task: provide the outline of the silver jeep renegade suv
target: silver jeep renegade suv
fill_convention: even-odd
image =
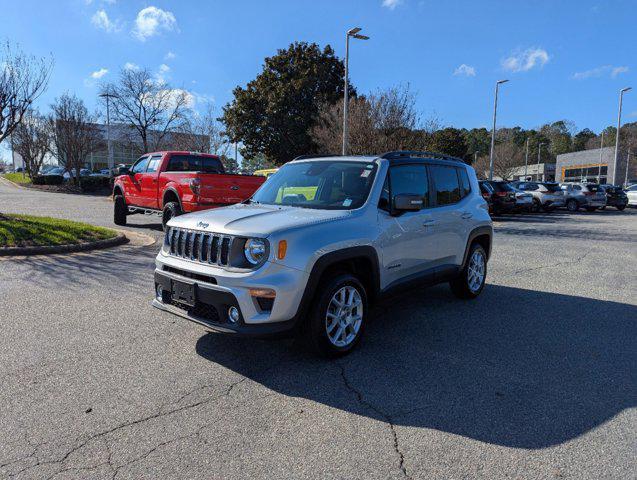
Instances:
[[[410,285],[449,282],[454,293],[461,298],[476,298],[484,287],[492,241],[492,224],[473,169],[456,158],[429,152],[393,152],[377,157],[300,157],[286,164],[265,182],[252,198],[241,204],[179,216],[169,221],[163,245],[156,259],[154,306],[217,331],[261,336],[292,332],[299,333],[317,353],[328,356],[342,355],[353,349],[360,339],[368,318],[370,305],[381,295]]]

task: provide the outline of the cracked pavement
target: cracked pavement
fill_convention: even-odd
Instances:
[[[495,246],[483,295],[474,302],[458,302],[445,285],[412,291],[385,300],[375,308],[361,348],[348,357],[329,362],[308,356],[294,340],[262,341],[209,334],[196,325],[151,308],[153,260],[157,247],[125,247],[73,255],[0,259],[0,478],[30,479],[247,478],[359,478],[363,479],[498,478],[632,478],[637,468],[635,449],[637,442],[637,347],[637,211],[511,216],[497,220]],[[53,194],[19,189],[0,183],[1,211],[45,214],[112,226],[111,203],[105,198]],[[129,228],[160,238],[156,220],[137,215]]]

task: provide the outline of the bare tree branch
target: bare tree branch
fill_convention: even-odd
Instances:
[[[12,136],[12,147],[22,158],[27,173],[31,179],[37,176],[47,154],[51,151],[52,137],[52,132],[50,126],[50,122],[35,110],[29,110],[14,130]]]
[[[19,49],[13,49],[8,41],[0,47],[0,143],[12,133],[30,108],[32,104],[45,90],[48,84],[53,64],[53,59],[39,58],[27,55]]]

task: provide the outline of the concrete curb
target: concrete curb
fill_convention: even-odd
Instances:
[[[0,184],[1,182],[5,182],[10,186],[12,186],[19,189],[26,189],[26,187],[16,183],[8,179],[1,175],[0,176]]]
[[[52,246],[13,247],[0,248],[0,256],[13,256],[38,255],[59,254],[85,251],[97,249],[102,249],[121,245],[129,241],[127,237],[122,233],[118,233],[116,237],[109,239],[83,243]]]

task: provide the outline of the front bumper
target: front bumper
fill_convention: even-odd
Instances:
[[[255,335],[277,333],[293,328],[309,276],[306,272],[268,261],[256,271],[230,271],[218,266],[205,264],[165,255],[160,252],[156,259],[155,282],[155,292],[159,284],[165,293],[160,297],[156,295],[152,305],[178,315],[217,331]],[[188,307],[174,301],[168,294],[172,294],[171,282],[192,285],[195,302],[194,306]],[[250,289],[269,289],[275,291],[275,299],[268,304],[263,298],[253,297],[250,293]],[[240,320],[234,323],[228,320],[228,309],[234,306],[240,311]]]

